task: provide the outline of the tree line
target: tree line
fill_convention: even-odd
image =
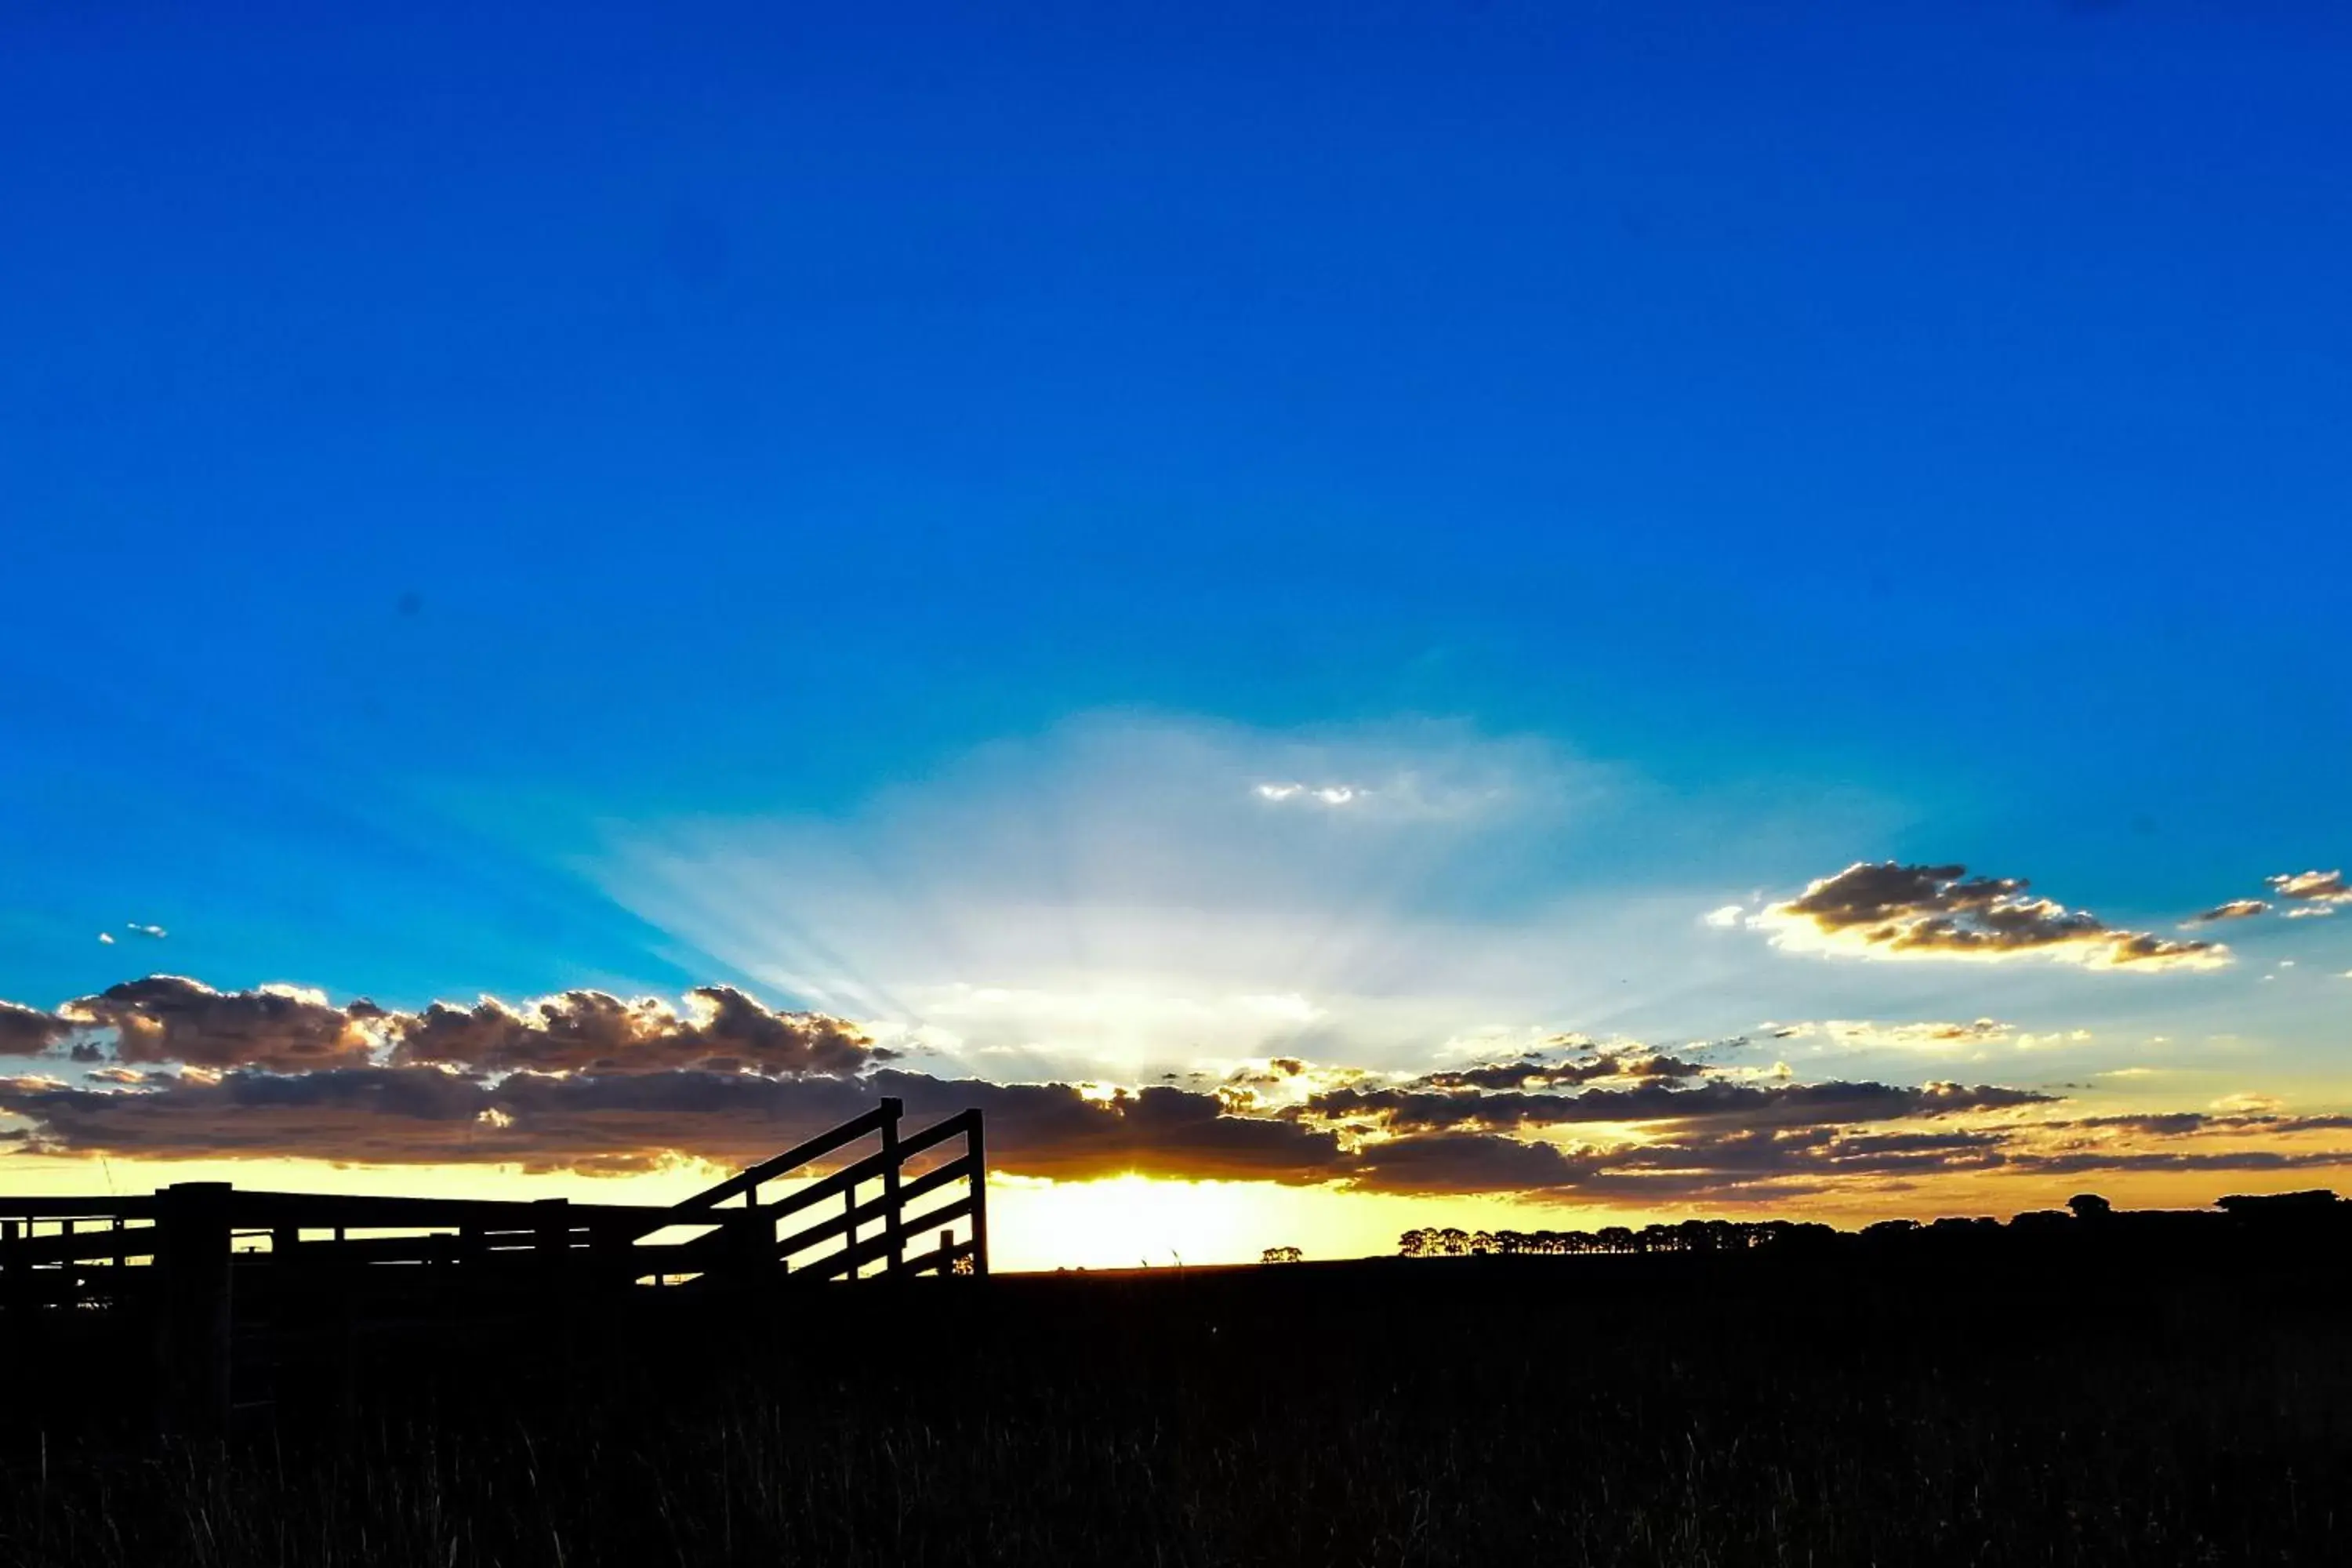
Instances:
[[[1398,1251],[1406,1258],[1548,1255],[1738,1253],[1759,1247],[1834,1244],[1856,1239],[1883,1244],[1915,1237],[1948,1241],[1968,1237],[2068,1234],[2116,1237],[2254,1226],[2344,1226],[2352,1208],[2330,1191],[2313,1191],[2278,1194],[2223,1196],[2211,1210],[2117,1211],[2105,1198],[2093,1194],[2076,1194],[2063,1210],[2038,1210],[2015,1215],[2006,1225],[1992,1216],[1883,1220],[1849,1233],[1815,1221],[1695,1219],[1641,1226],[1610,1226],[1592,1230],[1421,1228],[1402,1232]]]
[[[1595,1230],[1465,1230],[1456,1227],[1432,1227],[1404,1231],[1400,1239],[1399,1252],[1404,1257],[1437,1257],[1743,1251],[1754,1247],[1809,1235],[1835,1236],[1832,1226],[1817,1223],[1778,1220],[1749,1222],[1717,1219],[1695,1219],[1669,1224],[1654,1224],[1638,1228],[1612,1225]]]

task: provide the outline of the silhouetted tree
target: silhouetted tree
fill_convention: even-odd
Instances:
[[[2088,1221],[2103,1219],[2112,1215],[2114,1206],[2103,1196],[2088,1193],[2077,1194],[2067,1200],[2067,1206],[2078,1219]]]
[[[1265,1248],[1261,1256],[1261,1264],[1296,1263],[1304,1258],[1301,1249],[1294,1246],[1282,1246]]]
[[[2342,1206],[2342,1202],[2332,1190],[2317,1189],[2274,1194],[2232,1194],[2217,1200],[2217,1206],[2234,1216],[2333,1213]]]

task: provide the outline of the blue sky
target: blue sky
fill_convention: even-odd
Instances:
[[[2352,23],[2311,5],[1534,5],[834,8],[813,12],[405,7],[374,16],[31,5],[0,24],[1,341],[0,994],[45,1007],[154,967],[234,987],[278,979],[394,1001],[734,982],[806,1007],[929,987],[1030,991],[1097,940],[1174,994],[1412,994],[1404,1024],[1351,1023],[1350,1058],[1404,1065],[1441,1024],[1700,1037],[1786,1017],[2042,1014],[2033,1026],[2263,1036],[2261,1077],[2323,1079],[2343,1047],[2340,921],[2250,924],[2228,975],[2155,977],[1802,961],[1696,918],[1731,900],[1760,909],[1858,859],[1967,864],[2139,931],[2345,858],[2352,677],[2341,599],[2352,400],[2352,206],[2341,177]],[[1515,804],[1477,828],[1330,851],[1255,846],[1265,782],[1401,788],[1458,775]],[[1355,959],[1217,952],[1198,932],[1295,905]],[[1006,1028],[1041,1072],[1096,1059],[1051,1007]],[[925,946],[908,910],[945,904],[992,934]]]

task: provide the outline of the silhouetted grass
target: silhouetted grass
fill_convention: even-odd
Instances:
[[[1751,1260],[1601,1258],[1371,1263],[1210,1273],[950,1282],[893,1293],[853,1286],[745,1327],[735,1313],[653,1312],[615,1337],[518,1328],[376,1357],[356,1415],[309,1405],[291,1384],[278,1415],[220,1447],[106,1442],[16,1413],[0,1490],[0,1559],[26,1563],[2318,1563],[2352,1561],[2352,1336],[2334,1270],[2132,1273],[2078,1268],[1777,1270]]]

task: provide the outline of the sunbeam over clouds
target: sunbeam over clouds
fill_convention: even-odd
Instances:
[[[1529,739],[1487,739],[1459,726],[1420,723],[1299,739],[1213,723],[1109,716],[1073,722],[1035,742],[990,746],[923,784],[896,788],[845,822],[703,821],[618,839],[594,874],[618,901],[735,971],[826,1008],[883,1022],[918,1050],[1021,1058],[1041,1071],[1154,1070],[1205,1054],[1236,1057],[1312,1047],[1338,1033],[1401,1049],[1459,1026],[1466,1002],[1423,978],[1447,960],[1486,973],[1531,959],[1527,934],[1495,931],[1485,952],[1456,912],[1540,910],[1559,890],[1528,874],[1528,847],[1564,856],[1615,812],[1609,771]],[[1357,779],[1344,801],[1267,793],[1273,773]],[[1531,972],[1519,984],[1549,990],[1558,984]]]

